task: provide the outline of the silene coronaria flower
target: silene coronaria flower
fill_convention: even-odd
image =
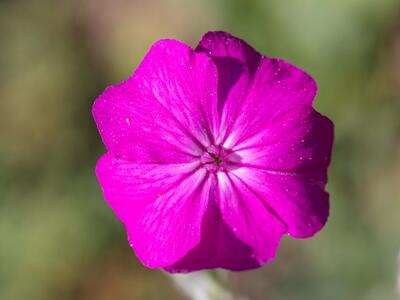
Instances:
[[[93,115],[107,151],[97,163],[96,172],[107,203],[126,227],[129,243],[142,263],[151,268],[162,268],[171,272],[185,272],[211,268],[223,268],[237,271],[256,268],[273,259],[282,236],[286,234],[298,238],[307,238],[319,231],[326,223],[329,212],[329,195],[325,190],[333,140],[333,123],[313,109],[312,104],[317,88],[315,81],[305,72],[283,60],[262,56],[243,41],[225,32],[207,32],[194,50],[181,42],[169,39],[156,42],[152,47],[132,76],[122,83],[109,87],[95,100]]]

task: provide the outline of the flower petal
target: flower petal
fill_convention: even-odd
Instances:
[[[252,249],[252,257],[257,260],[259,264],[263,264],[274,258],[281,237],[286,231],[285,225],[264,204],[239,178],[230,176],[230,173],[220,172],[218,175],[218,182],[219,196],[218,203],[221,210],[223,219],[232,229],[234,233],[238,238]]]
[[[177,41],[171,40],[162,40],[155,43],[134,74],[126,81],[118,85],[108,88],[96,101],[93,108],[93,114],[104,142],[108,150],[123,158],[140,162],[162,162],[166,163],[187,162],[200,154],[202,149],[210,145],[215,131],[220,126],[216,108],[217,76],[216,67],[208,56],[201,53],[197,53],[189,47]]]
[[[262,199],[264,204],[272,211],[286,224],[288,233],[294,237],[300,238],[304,238],[312,236],[320,230],[326,223],[329,213],[329,194],[324,190],[324,186],[317,181],[297,174],[272,172],[263,169],[247,168],[240,168],[231,172],[233,176],[239,178],[256,194]]]
[[[226,115],[228,117],[222,118],[223,122],[222,127],[226,129],[227,134],[224,138],[224,146],[231,149],[244,140],[252,137],[260,131],[264,130],[271,119],[279,113],[284,112],[297,105],[302,104],[311,105],[316,93],[317,87],[314,79],[298,68],[280,59],[273,59],[264,57],[261,61],[254,75],[248,78],[249,83],[243,97],[231,97],[225,103],[222,115]]]
[[[198,244],[200,240],[201,223],[207,206],[211,182],[205,170],[196,168],[195,164],[137,164],[114,158],[111,154],[106,154],[99,160],[96,170],[106,201],[126,226],[130,243],[139,259],[147,266],[152,268],[165,267],[173,264],[187,254],[187,252]]]
[[[195,51],[209,53],[218,69],[219,80],[218,85],[218,110],[221,117],[221,124],[220,135],[215,139],[219,142],[224,141],[224,146],[228,148],[233,147],[243,139],[250,137],[264,128],[266,122],[277,113],[287,110],[294,105],[301,104],[311,105],[316,93],[317,87],[313,78],[300,69],[282,60],[262,56],[244,41],[225,32],[209,32],[204,35]]]
[[[240,158],[241,165],[250,165],[259,168],[263,168],[271,171],[295,173],[300,175],[307,176],[319,181],[323,186],[326,182],[327,168],[330,162],[333,142],[333,123],[327,118],[323,116],[311,107],[306,105],[298,105],[287,111],[280,114],[271,120],[265,130],[261,131],[253,137],[244,141],[233,148],[235,152]]]
[[[280,218],[287,224],[289,233],[295,237],[308,237],[313,235],[323,227],[327,220],[329,212],[329,194],[324,190],[327,179],[327,169],[330,162],[333,139],[333,125],[331,121],[317,112],[311,106],[301,105],[287,112],[283,113],[270,122],[269,128],[258,135],[237,146],[235,153],[240,157],[239,166],[246,166],[232,171],[234,175],[240,178],[249,185]]]
[[[221,127],[219,134],[216,138],[217,143],[221,143],[226,134],[228,129],[232,127],[237,117],[240,113],[243,101],[246,97],[247,92],[251,84],[251,80],[255,72],[262,57],[259,53],[255,51],[252,47],[242,40],[233,36],[228,33],[219,31],[220,32],[209,32],[204,35],[196,48],[196,51],[206,53],[210,56],[217,67],[218,71],[218,112],[221,117]]]
[[[237,271],[247,270],[259,267],[261,264],[252,257],[252,249],[237,238],[233,233],[231,228],[226,224],[221,215],[220,209],[217,205],[215,197],[215,187],[212,186],[210,197],[205,215],[203,219],[201,234],[201,239],[198,245],[189,251],[187,255],[173,265],[165,269],[170,272],[186,272],[204,269],[221,268]]]

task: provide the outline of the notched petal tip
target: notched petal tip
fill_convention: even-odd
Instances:
[[[168,52],[172,50],[176,47],[182,48],[180,47],[182,47],[193,50],[191,47],[184,43],[178,40],[174,39],[170,39],[166,38],[167,39],[162,39],[158,40],[154,43],[152,45],[150,48],[149,52],[155,49],[159,49],[158,48],[168,51]]]
[[[222,31],[210,31],[203,35],[196,48],[195,47],[196,52],[203,52],[212,57],[224,57],[238,60],[242,63],[247,65],[251,72],[255,71],[260,60],[262,56],[253,48],[247,43],[243,40],[230,34],[230,33]]]

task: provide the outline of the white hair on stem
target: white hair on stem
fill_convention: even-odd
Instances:
[[[168,274],[177,287],[191,300],[209,300],[213,299],[224,300],[247,300],[247,298],[235,295],[221,284],[218,279],[214,277],[207,271],[198,272],[183,274]]]

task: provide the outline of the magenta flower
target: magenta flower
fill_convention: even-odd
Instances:
[[[120,84],[107,88],[94,104],[93,115],[104,143],[108,151],[98,162],[96,172],[106,201],[126,227],[129,241],[140,261],[150,268],[163,268],[171,272],[184,272],[216,267],[234,270],[244,270],[259,267],[274,258],[281,237],[285,234],[298,238],[311,237],[323,227],[329,214],[329,195],[324,189],[327,182],[327,168],[330,161],[333,138],[333,125],[331,121],[314,110],[312,104],[317,88],[315,81],[300,69],[282,60],[262,56],[243,41],[224,32],[209,32],[204,36],[195,50],[177,40],[163,40],[156,42],[132,76]]]

